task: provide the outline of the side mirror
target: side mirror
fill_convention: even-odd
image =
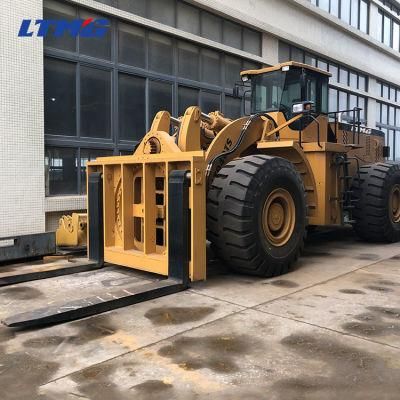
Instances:
[[[314,102],[310,101],[303,101],[305,102],[294,103],[292,106],[292,113],[293,115],[306,114],[310,114],[313,110],[314,112]]]

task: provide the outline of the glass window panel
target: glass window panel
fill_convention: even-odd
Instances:
[[[359,75],[358,80],[358,88],[363,91],[367,91],[367,80],[365,76],[363,75]]]
[[[240,49],[242,48],[242,27],[239,25],[235,23],[225,20],[224,19],[223,28],[223,43],[227,45],[235,48]]]
[[[376,102],[376,127],[377,125],[377,124],[382,122],[381,120],[382,116],[381,111],[381,104],[382,103]]]
[[[350,72],[349,77],[350,87],[353,89],[357,89],[358,87],[358,77],[356,73],[352,72]]]
[[[173,70],[173,52],[172,41],[170,38],[163,35],[151,32],[149,34],[149,69],[154,71],[172,75]]]
[[[330,88],[329,89],[329,112],[334,112],[338,111],[338,105],[337,107],[338,98],[338,94],[337,90]]]
[[[363,122],[366,118],[366,102],[364,97],[358,97],[358,107],[362,109],[360,112],[360,117]]]
[[[383,29],[382,31],[383,25],[383,15],[379,10],[378,14],[377,23],[377,30],[376,28],[377,35],[376,39],[377,39],[382,42],[383,40]]]
[[[44,65],[44,114],[45,134],[76,136],[76,64],[54,59],[45,58]]]
[[[320,8],[328,12],[329,12],[329,0],[319,0],[318,4]]]
[[[393,22],[393,48],[397,51],[399,51],[400,29],[398,28],[400,28],[399,24],[394,21]]]
[[[368,33],[368,6],[369,8],[367,1],[361,0],[360,5],[360,13],[359,28],[362,32],[367,33]]]
[[[351,0],[351,25],[356,28],[358,28],[358,24],[359,8],[359,0]]]
[[[148,17],[158,22],[171,26],[175,26],[175,7],[176,3],[175,0],[147,0],[147,9]]]
[[[349,109],[352,110],[358,106],[357,96],[353,95],[349,95]],[[351,114],[351,119],[353,119],[353,113],[349,113]]]
[[[304,61],[304,51],[303,51],[300,49],[293,47],[291,47],[291,60],[287,60],[290,61],[295,61],[303,63]]]
[[[395,101],[396,101],[396,89],[394,87],[390,87],[390,100]]]
[[[340,83],[345,85],[348,86],[349,82],[348,84],[349,78],[349,74],[348,70],[341,67],[339,69],[339,81]]]
[[[348,109],[347,99],[348,97],[346,92],[339,91],[339,111],[343,111]]]
[[[180,116],[184,115],[185,112],[188,107],[193,106],[197,106],[198,104],[199,90],[191,88],[185,87],[181,87],[181,85],[178,89],[178,115]]]
[[[279,42],[279,52],[278,56],[279,58],[279,62],[285,62],[290,61],[290,46],[285,43],[281,42]]]
[[[389,130],[387,129],[382,128],[381,130],[384,132],[385,136],[385,145],[388,146],[389,146]]]
[[[306,53],[305,56],[305,63],[312,66],[316,67],[317,61],[315,57],[311,55]]]
[[[394,157],[396,161],[399,160],[400,160],[400,131],[396,131],[395,134],[395,144]]]
[[[201,54],[202,59],[201,63],[202,67],[202,81],[212,84],[219,85],[221,84],[221,58],[219,53],[211,50],[206,49],[202,49]]]
[[[157,112],[162,111],[167,111],[172,115],[172,84],[164,82],[158,81],[149,81],[149,124],[150,126]]]
[[[261,67],[259,63],[252,62],[247,60],[243,60],[242,69],[243,70],[253,70],[260,69]]]
[[[130,12],[137,15],[145,17],[146,13],[146,0],[117,0],[117,7],[124,11]]]
[[[244,28],[243,29],[243,50],[250,53],[257,55],[260,55],[261,49],[261,34],[258,32],[250,29]]]
[[[46,196],[59,195],[65,195],[76,194],[78,193],[77,176],[77,149],[65,148],[47,147],[45,153]]]
[[[338,82],[339,74],[338,70],[338,66],[334,64],[329,64],[329,71],[332,75],[331,79],[332,79],[333,82]]]
[[[398,128],[400,128],[400,109],[398,108],[396,108],[396,121],[395,126]],[[400,138],[399,139],[400,141]],[[400,157],[400,154],[399,155]]]
[[[185,42],[178,42],[178,75],[183,78],[195,80],[199,80],[199,47],[189,44]]]
[[[318,68],[319,68],[325,71],[328,71],[328,66],[327,62],[326,62],[323,60],[318,60],[317,63]]]
[[[119,138],[125,140],[138,141],[145,135],[146,131],[145,120],[146,120],[145,91],[146,80],[145,78],[133,76],[125,74],[119,74],[119,107]]]
[[[81,187],[80,194],[86,194],[87,188],[86,180],[87,178],[86,169],[88,161],[94,161],[98,157],[107,157],[113,155],[113,151],[109,150],[85,149],[81,149],[80,154],[80,165],[81,183]]]
[[[341,1],[341,13],[340,18],[347,23],[351,24],[350,23],[350,0],[344,0],[346,1]]]
[[[383,28],[383,43],[387,45],[387,46],[391,46],[391,20],[388,16],[384,15]]]
[[[200,105],[202,112],[208,113],[221,110],[220,99],[220,94],[203,91],[201,92],[200,101]]]
[[[139,27],[125,24],[119,24],[119,62],[125,64],[131,65],[142,68],[146,68],[146,63],[145,56],[146,58],[145,45],[145,30]]]
[[[44,1],[44,19],[55,20],[61,19],[71,21],[76,18],[76,8],[72,6],[66,4],[62,4],[54,1]],[[56,48],[62,50],[71,51],[76,52],[76,38],[72,37],[68,32],[65,32],[62,37],[54,37],[53,32],[54,34],[55,27],[53,26],[49,28],[49,33],[44,39],[44,46]]]
[[[111,57],[111,35],[112,29],[110,28],[104,36],[100,38],[92,37],[79,37],[79,43],[80,53],[89,56],[97,58],[105,59],[109,60]],[[104,19],[104,16],[91,13],[81,10],[79,14],[80,14],[80,18],[85,19],[91,18],[98,19]]]
[[[225,56],[225,87],[232,88],[234,87],[235,82],[240,81],[240,72],[242,69],[242,63],[240,59],[228,56]]]
[[[236,119],[241,117],[241,99],[236,98],[229,96],[225,96],[225,110],[224,115],[228,118],[232,119]]]
[[[339,16],[339,0],[331,0],[330,3],[330,13],[337,17]]]
[[[382,87],[382,97],[386,99],[389,99],[389,86],[383,84]]]
[[[388,124],[388,106],[386,104],[382,104],[381,107],[381,117],[380,119],[382,124]]]
[[[396,125],[395,124],[395,108],[393,106],[389,106],[389,111],[388,124],[392,126]]]
[[[222,42],[222,19],[219,17],[204,11],[201,11],[201,36],[214,41],[218,42]]]
[[[389,130],[387,131],[387,135],[388,141],[387,139],[387,144],[390,148],[390,155],[389,159],[393,160],[394,158],[394,132],[393,130]]]
[[[380,96],[382,96],[382,84],[379,82],[377,82],[376,91],[377,89],[377,94]]]
[[[200,10],[187,4],[182,2],[178,2],[177,15],[177,28],[194,34],[199,35],[200,33]]]
[[[81,102],[80,106],[81,114],[81,128],[80,135],[86,137],[107,138],[111,137],[111,72],[84,66],[80,67],[81,86]]]

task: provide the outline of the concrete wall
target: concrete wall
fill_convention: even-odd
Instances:
[[[35,38],[18,38],[19,27],[22,19],[42,17],[42,0],[2,0],[0,15],[0,196],[0,237],[10,236],[18,234],[43,232],[45,228],[44,201],[45,194],[44,171],[43,69],[43,59],[42,40]]]

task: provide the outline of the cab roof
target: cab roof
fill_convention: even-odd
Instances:
[[[255,75],[276,71],[280,70],[285,66],[302,68],[317,72],[324,75],[329,77],[333,75],[332,74],[328,72],[323,70],[306,64],[293,61],[282,63],[274,66],[253,70],[249,70],[241,71],[240,76],[247,75]]]

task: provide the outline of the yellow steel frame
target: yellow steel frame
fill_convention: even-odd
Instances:
[[[203,177],[205,168],[203,151],[162,154],[99,158],[95,161],[88,163],[88,174],[99,171],[103,173],[104,233],[104,260],[111,263],[163,275],[168,275],[168,211],[167,203],[168,199],[168,175],[171,170],[188,170],[191,174],[191,184],[189,194],[189,206],[191,213],[190,222],[190,236],[196,240],[191,240],[190,256],[190,277],[192,281],[206,279],[206,265],[205,186]]]

